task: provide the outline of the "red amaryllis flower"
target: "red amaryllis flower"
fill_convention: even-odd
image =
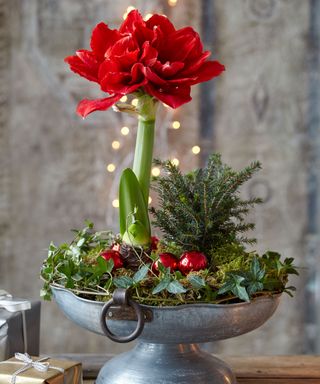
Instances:
[[[105,23],[99,23],[93,31],[91,39],[91,50],[78,50],[75,56],[69,56],[65,60],[70,66],[71,70],[86,78],[99,84],[102,91],[108,93],[110,97],[94,100],[81,100],[76,111],[83,117],[96,110],[105,110],[117,102],[124,95],[140,90],[153,96],[171,107],[176,108],[191,100],[190,91],[192,85],[209,80],[219,75],[224,70],[224,66],[217,61],[206,60],[210,56],[210,51],[203,51],[203,47],[199,36],[190,26],[177,30],[167,17],[155,14],[146,22],[137,10],[132,10],[118,30],[111,30]]]

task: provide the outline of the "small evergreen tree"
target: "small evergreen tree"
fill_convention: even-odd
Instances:
[[[245,217],[249,212],[250,208],[256,204],[261,203],[261,199],[257,198],[246,200],[241,199],[239,195],[239,188],[254,175],[253,174],[261,168],[260,162],[255,162],[238,172],[222,163],[220,154],[212,154],[209,159],[206,167],[183,175],[177,166],[169,161],[163,162],[155,159],[155,164],[163,169],[163,174],[155,178],[152,187],[158,194],[159,200],[159,208],[150,208],[154,218],[153,224],[162,230],[165,240],[170,242],[174,242],[186,250],[199,250],[209,256],[217,249],[227,244],[235,244],[254,243],[255,239],[246,237],[244,233],[254,228],[254,224],[245,222]]]

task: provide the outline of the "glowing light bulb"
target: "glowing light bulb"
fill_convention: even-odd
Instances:
[[[153,167],[151,172],[153,176],[157,177],[158,176],[160,175],[160,169],[157,167]]]
[[[145,15],[144,20],[146,21],[150,19],[153,15],[152,13],[149,13]]]
[[[137,107],[138,103],[138,99],[136,98],[134,98],[131,102],[132,105],[136,107]]]
[[[179,161],[177,158],[173,158],[171,161],[173,165],[178,166],[180,162]]]
[[[112,147],[114,150],[118,150],[120,147],[120,142],[118,141],[113,141],[112,143]]]
[[[112,173],[113,172],[114,172],[116,168],[114,164],[112,163],[111,163],[107,165],[107,168],[108,172]]]
[[[179,129],[181,125],[179,121],[173,121],[172,124],[172,128],[175,129]]]
[[[121,103],[122,102],[126,102],[128,98],[125,94],[124,96],[120,98]]]
[[[152,200],[153,199],[149,196],[148,200],[148,204],[151,204]]]
[[[196,145],[197,146],[193,146],[191,150],[193,154],[199,154],[201,150],[201,148],[200,147]]]
[[[119,206],[119,200],[118,199],[114,199],[112,202],[112,206],[115,208],[118,208]]]
[[[172,6],[173,7],[177,5],[177,1],[179,0],[168,0],[169,7],[170,6]]]
[[[130,130],[127,126],[125,126],[121,128],[121,134],[125,136],[129,134]]]

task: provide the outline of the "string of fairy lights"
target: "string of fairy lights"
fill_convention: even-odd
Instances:
[[[111,147],[112,151],[116,152],[120,150],[122,146],[121,141],[122,143],[121,137],[127,137],[131,134],[131,130],[128,124],[122,126],[120,130],[120,137],[115,139],[111,143]],[[171,121],[167,125],[167,129],[179,130],[183,128],[180,121],[174,118],[174,114]],[[117,170],[117,166],[114,162],[110,162],[112,163],[107,164],[106,168],[109,173],[113,173]],[[200,145],[195,145],[190,148],[191,155],[198,155],[201,151]],[[159,176],[161,172],[159,167],[154,166],[151,171],[152,176]],[[123,19],[125,20],[130,11],[134,10],[136,7],[129,5],[126,11],[123,15]],[[175,7],[179,0],[167,0],[169,7]],[[119,208],[119,202],[118,198],[114,198],[112,201],[113,208]],[[180,162],[178,158],[172,156],[171,160],[174,165],[178,166]],[[130,105],[137,106],[138,100],[137,98],[133,98]],[[143,19],[147,20],[152,17],[152,13],[147,13]],[[124,96],[119,100],[124,103],[128,101],[128,96]],[[166,109],[171,109],[167,104],[163,104]],[[152,201],[152,198],[149,196],[149,205]]]

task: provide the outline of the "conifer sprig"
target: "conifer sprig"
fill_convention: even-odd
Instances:
[[[260,162],[254,162],[238,172],[222,163],[220,154],[212,154],[209,159],[207,166],[184,175],[172,162],[155,160],[155,164],[163,169],[163,174],[155,178],[152,187],[158,194],[159,202],[159,208],[150,208],[154,219],[153,224],[162,230],[164,237],[167,241],[173,241],[187,250],[195,249],[210,255],[213,250],[226,244],[237,243],[254,243],[255,239],[246,237],[244,233],[255,228],[254,224],[245,222],[245,217],[253,206],[261,202],[260,198],[242,199],[239,195],[239,188],[261,168]]]

